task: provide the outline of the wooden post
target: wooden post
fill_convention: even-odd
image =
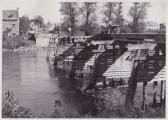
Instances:
[[[106,55],[108,54],[104,53],[105,56],[103,60],[105,64],[105,70],[108,68],[107,63],[107,56]],[[106,81],[106,77],[103,77],[103,87],[106,88],[107,86]],[[106,44],[104,44],[102,45],[105,51],[106,51],[106,46],[107,48]]]
[[[120,77],[120,81],[119,84],[122,85],[122,79]]]
[[[165,105],[166,97],[166,91],[164,90],[164,98],[163,101]],[[163,88],[165,89],[167,88]]]
[[[98,53],[97,53],[94,63],[92,70],[92,75],[91,84],[91,88],[95,88],[96,82],[96,76],[97,78],[96,74],[96,70],[97,68],[96,67],[98,59],[98,55],[99,57]]]
[[[126,106],[132,105],[133,104],[133,100],[136,90],[137,85],[136,76],[137,68],[139,61],[134,61],[133,70],[132,68],[131,76],[128,82],[128,88],[126,97],[126,101],[125,102]]]
[[[156,91],[157,82],[156,80],[153,84],[154,91],[153,102],[153,107],[155,107],[157,103],[157,98],[156,100],[157,94],[157,89]]]
[[[148,82],[143,82],[143,92],[142,105],[142,109],[145,110],[146,104],[146,95],[145,91],[147,83]]]
[[[160,97],[160,103],[162,107],[163,99],[162,100],[163,93],[163,80],[162,79],[161,84]]]
[[[103,87],[106,88],[107,86],[106,82],[106,78],[104,76],[103,79]]]

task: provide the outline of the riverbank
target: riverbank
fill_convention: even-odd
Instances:
[[[21,52],[30,51],[43,50],[47,50],[47,47],[36,47],[35,45],[31,45],[31,46],[22,47],[11,49],[3,48],[2,51],[13,52]]]
[[[45,47],[38,47],[34,44],[32,44],[28,46],[21,46],[17,48],[2,48],[2,51],[13,52],[18,52],[31,51],[42,50],[46,50],[49,48]],[[59,53],[57,54],[61,54],[62,53],[72,46],[73,45],[66,45],[64,46],[60,46],[57,52]]]
[[[146,110],[142,110],[140,106],[141,106],[140,100],[137,96],[135,99],[135,102],[133,106],[131,106],[128,108],[124,105],[125,99],[125,94],[122,93],[121,90],[117,89],[105,89],[107,90],[96,91],[94,92],[90,95],[84,97],[89,97],[89,99],[80,103],[82,109],[78,110],[77,109],[73,109],[69,110],[70,109],[64,109],[63,105],[64,106],[68,106],[68,104],[61,103],[63,102],[59,100],[55,100],[55,104],[53,109],[48,113],[42,112],[38,117],[43,118],[165,118],[165,107],[153,108],[149,106],[147,106]],[[15,106],[16,103],[12,104],[8,102],[10,101],[5,101],[3,105],[2,114],[3,112],[3,117],[8,118],[10,117],[15,118],[37,117],[32,112],[19,104],[17,105],[18,107]],[[10,94],[13,101],[15,101],[12,91]],[[21,111],[20,113],[18,109],[22,106],[22,113]],[[8,108],[10,107],[7,108],[8,105],[12,107]],[[24,111],[29,111],[27,112],[23,112]],[[18,112],[16,115],[16,111]]]

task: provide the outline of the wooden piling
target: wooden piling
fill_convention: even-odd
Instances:
[[[156,96],[157,98],[157,91],[156,87],[157,85],[157,81],[156,81],[154,82],[153,83],[154,92],[153,101],[153,107],[156,107],[157,101]]]
[[[161,84],[160,97],[160,103],[162,107],[163,99],[162,100],[163,93],[163,80],[162,79]]]
[[[142,109],[145,110],[146,106],[146,88],[147,82],[143,82],[143,92],[142,105]]]
[[[126,101],[125,102],[126,106],[130,107],[128,106],[133,104],[133,99],[136,91],[137,85],[136,77],[137,67],[139,63],[139,61],[134,61],[133,70],[132,68],[131,76],[128,82],[128,88],[126,97]]]

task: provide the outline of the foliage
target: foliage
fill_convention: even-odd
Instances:
[[[132,106],[126,107],[125,104],[125,96],[126,95],[122,94],[121,90],[117,89],[113,89],[115,90],[107,90],[102,92],[104,93],[99,94],[99,97],[97,97],[99,100],[101,95],[101,100],[102,98],[105,104],[102,108],[102,102],[99,101],[97,104],[102,110],[100,114],[96,117],[107,118],[156,118],[154,117],[160,118],[164,118],[165,116],[165,109],[164,107],[158,108],[152,108],[148,105],[146,105],[146,109],[144,111],[142,108],[142,96],[138,94],[138,95],[135,96],[134,100],[134,104]]]
[[[63,31],[64,31],[68,33],[70,32],[71,35],[74,35],[76,28],[77,16],[79,13],[77,11],[77,5],[79,5],[75,2],[62,2],[61,5],[60,11],[63,16],[64,14],[63,23],[61,25]],[[71,31],[68,31],[68,28],[71,28]]]
[[[54,24],[53,28],[50,30],[49,28],[49,33],[59,33],[61,28],[59,24]]]
[[[48,114],[42,113],[44,114],[39,117],[62,118],[165,118],[165,108],[164,106],[156,108],[152,108],[148,105],[147,104],[145,110],[142,109],[142,104],[141,99],[142,97],[140,93],[136,95],[134,100],[134,104],[131,106],[126,107],[125,104],[125,89],[120,89],[116,88],[114,89],[106,89],[99,91],[91,91],[93,92],[88,95],[89,99],[86,101],[81,102],[81,108],[83,108],[79,110],[71,108],[71,110],[67,109],[68,104],[64,104],[59,100],[55,100],[55,103],[53,112],[48,116]],[[24,118],[35,117],[30,111],[30,110],[25,108],[19,104],[19,102],[15,100],[13,92],[7,91],[3,100],[2,113],[2,117],[5,118]]]
[[[33,23],[39,27],[42,27],[44,24],[44,20],[42,16],[35,16],[33,20],[32,18],[31,22],[35,22]]]
[[[52,113],[50,117],[53,118],[77,118],[81,117],[81,116],[78,111],[72,110],[74,109],[68,110],[63,108],[63,105],[61,101],[57,100],[55,100],[55,107],[54,105],[55,108],[53,113]]]
[[[117,2],[119,3],[115,3],[117,4],[116,7],[117,7],[116,10],[115,14],[116,16],[115,23],[119,25],[121,29],[123,28],[124,20],[122,13],[123,5],[122,7],[122,2]]]
[[[96,16],[95,12],[96,8],[96,3],[94,2],[84,2],[81,9],[82,17],[83,20],[84,18],[84,22],[81,27],[81,30],[84,31],[86,36],[92,34],[94,31],[95,24],[96,20]]]
[[[26,46],[29,46],[30,44],[30,42],[29,41],[24,38],[26,37],[20,36],[8,36],[8,32],[4,31],[6,32],[3,32],[3,36],[2,47],[8,49],[13,49],[18,48],[24,46],[22,47]]]
[[[105,8],[103,12],[105,16],[103,19],[103,21],[106,25],[107,27],[109,24],[109,22],[114,23],[115,21],[116,16],[115,15],[116,10],[115,9],[116,3],[114,2],[107,2],[104,6]]]
[[[28,29],[29,31],[30,23],[29,18],[27,16],[23,16],[19,18],[19,26],[21,34],[26,35],[27,35]]]
[[[5,96],[3,100],[2,111],[2,117],[5,118],[32,118],[33,116],[29,109],[27,109],[20,105],[18,101],[15,100],[13,92],[7,91],[5,94]]]
[[[54,33],[59,33],[60,31],[60,26],[57,24],[55,24],[54,27]]]
[[[139,32],[143,32],[144,26],[144,19],[146,18],[147,12],[147,7],[151,6],[150,5],[150,3],[146,2],[134,2],[132,7],[130,9],[129,14],[132,18],[132,24],[131,29],[132,27],[132,32],[136,32],[135,33]]]

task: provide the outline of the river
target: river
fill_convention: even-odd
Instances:
[[[44,50],[36,50],[38,51],[16,52],[3,52],[2,75],[2,94],[4,95],[5,92],[9,90],[14,92],[15,98],[25,107],[30,109],[36,116],[40,116],[41,113],[45,113],[52,112],[55,100],[59,100],[63,102],[65,108],[70,110],[77,109],[78,109],[79,106],[81,101],[84,100],[73,88],[73,84],[70,83],[72,82],[68,79],[68,75],[70,71],[71,67],[70,65],[60,65],[56,68],[54,68],[54,66],[52,62],[47,62],[46,57],[46,53],[48,53]]]

